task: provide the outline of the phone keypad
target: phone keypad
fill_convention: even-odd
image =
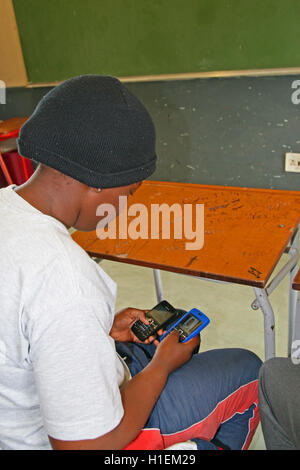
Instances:
[[[180,336],[179,339],[180,342],[184,341],[187,337],[187,335],[180,327],[180,325],[179,325],[173,329],[177,330]]]
[[[143,341],[153,334],[154,333],[154,329],[153,326],[149,325],[147,325],[140,320],[137,320],[133,326],[132,329],[133,333],[141,340]]]

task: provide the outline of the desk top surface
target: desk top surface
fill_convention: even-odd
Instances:
[[[11,118],[7,120],[3,121],[0,121],[0,134],[4,134],[9,133],[20,128],[25,122],[28,118],[26,117],[19,117],[15,118]]]
[[[71,237],[91,255],[106,259],[207,278],[259,287],[264,287],[291,238],[296,231],[300,220],[300,192],[262,189],[216,186],[168,182],[144,181],[138,190],[128,200],[128,208],[135,203],[143,203],[151,214],[151,204],[180,204],[184,213],[183,204],[192,204],[195,216],[196,204],[204,204],[204,246],[199,250],[186,250],[187,239],[174,239],[172,230],[175,220],[170,222],[171,234],[170,239],[124,239],[110,239],[100,240],[94,232],[75,232]],[[128,224],[137,217],[138,213],[133,217],[128,217]],[[149,227],[153,221],[149,220]]]
[[[299,268],[298,272],[295,277],[293,281],[292,288],[296,290],[300,291],[300,270]]]

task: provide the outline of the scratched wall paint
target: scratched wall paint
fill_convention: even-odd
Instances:
[[[131,87],[150,109],[156,124],[158,140],[157,151],[160,158],[154,179],[235,186],[263,187],[278,189],[300,189],[300,175],[284,172],[284,156],[286,152],[300,152],[300,105],[292,104],[291,97],[293,90],[291,84],[300,77],[286,76],[284,77],[253,77],[201,79],[177,82],[166,82],[146,84],[135,84]]]
[[[299,76],[280,76],[276,77],[251,77],[198,79],[190,80],[128,83],[127,87],[136,94],[149,109],[156,126],[158,163],[153,179],[160,180],[261,188],[298,190],[300,186],[300,175],[284,172],[284,156],[286,152],[300,152],[300,105],[293,104],[291,98],[293,90],[291,85]],[[30,114],[38,101],[50,88],[38,88],[36,89],[9,89],[7,95],[7,105],[0,107],[0,119]]]

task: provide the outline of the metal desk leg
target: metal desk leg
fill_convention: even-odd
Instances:
[[[296,263],[294,267],[290,272],[289,295],[289,306],[288,329],[288,353],[289,358],[291,356],[291,352],[293,333],[296,317],[296,313],[297,293],[292,287],[293,280],[297,273],[298,269],[298,264]],[[299,227],[291,243],[291,248],[290,246],[289,254],[291,258],[296,255],[299,255],[298,251],[299,245]]]
[[[264,289],[257,288],[253,287],[256,295],[257,301],[261,309],[264,316],[264,327],[265,349],[265,360],[275,357],[275,324],[274,313],[271,305],[269,301],[268,296]]]
[[[160,270],[156,269],[153,269],[154,278],[155,284],[156,294],[158,303],[162,301],[163,299],[162,284],[161,279]]]
[[[298,365],[300,364],[300,294],[297,290],[297,300],[296,305],[295,320],[291,345],[291,359],[293,363],[293,364]]]
[[[297,300],[296,307],[295,320],[294,325],[292,341],[299,341],[300,339],[300,295],[297,291]]]

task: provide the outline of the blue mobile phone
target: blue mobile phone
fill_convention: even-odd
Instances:
[[[160,342],[175,328],[180,334],[180,342],[184,343],[189,340],[195,336],[208,325],[210,321],[208,317],[198,309],[194,308],[187,312],[177,321],[160,337]]]

